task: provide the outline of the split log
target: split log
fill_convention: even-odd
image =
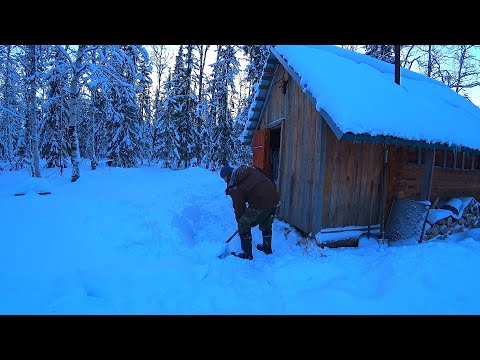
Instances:
[[[349,247],[358,247],[359,240],[358,236],[354,238],[350,238],[333,240],[318,242],[318,246],[322,248],[326,247],[330,248]]]
[[[462,227],[455,227],[457,228],[453,228],[451,231],[451,234],[459,233],[464,231],[464,228]]]
[[[448,226],[444,225],[440,227],[439,230],[440,234],[443,235],[447,234],[449,232],[450,228]]]
[[[457,216],[458,216],[463,205],[463,203],[460,199],[456,198],[452,198],[444,204],[441,208],[447,210],[449,210]]]
[[[447,221],[448,218],[444,218],[444,219],[439,220],[435,223],[438,225],[442,226],[447,224],[448,223],[448,219]]]

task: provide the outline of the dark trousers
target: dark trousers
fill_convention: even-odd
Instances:
[[[267,209],[259,209],[247,208],[243,214],[238,221],[239,235],[251,235],[251,227],[259,226],[259,230],[264,234],[272,234],[272,225],[274,220],[274,216],[277,208]]]

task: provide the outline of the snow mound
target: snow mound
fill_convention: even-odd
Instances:
[[[33,177],[28,179],[19,185],[15,190],[15,194],[25,194],[33,192],[38,194],[39,193],[51,193],[51,186],[47,180],[43,178],[37,178]]]

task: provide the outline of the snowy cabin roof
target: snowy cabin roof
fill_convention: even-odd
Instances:
[[[394,82],[395,65],[384,62],[366,55],[335,46],[321,45],[278,45],[270,48],[270,55],[264,67],[261,78],[255,86],[255,96],[249,110],[248,118],[243,135],[245,144],[250,144],[263,110],[273,78],[273,72],[279,61],[298,84],[316,105],[316,109],[320,112],[338,138],[343,139],[400,143],[404,140],[419,145],[442,147],[458,146],[464,150],[480,151],[480,108],[442,83],[416,72],[401,67],[400,86]]]

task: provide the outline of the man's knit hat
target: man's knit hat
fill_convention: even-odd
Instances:
[[[220,176],[223,178],[224,178],[228,175],[231,175],[233,171],[233,168],[228,165],[224,165],[221,170],[220,172]]]

